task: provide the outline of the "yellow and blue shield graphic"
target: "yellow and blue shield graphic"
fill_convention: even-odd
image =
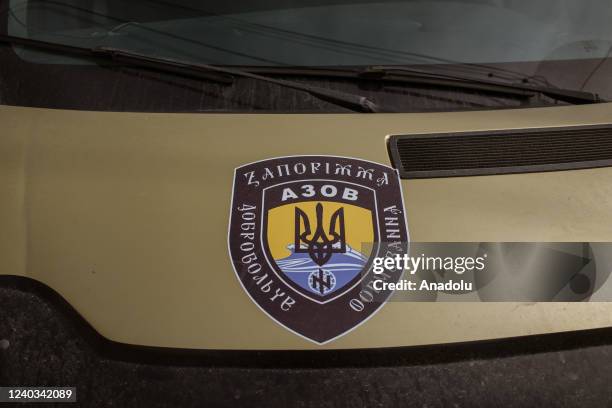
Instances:
[[[375,257],[402,255],[407,252],[408,238],[399,178],[396,170],[387,166],[362,160],[328,156],[294,156],[270,159],[236,168],[229,231],[229,249],[234,269],[243,288],[261,309],[284,327],[305,338],[320,344],[328,342],[348,332],[371,317],[387,300],[390,292],[373,290],[372,281],[382,277],[372,275],[372,264]],[[384,280],[397,283],[402,273],[397,271],[386,274]]]
[[[374,212],[374,192],[361,186],[335,181],[318,181],[312,180],[307,183],[297,182],[273,187],[264,191],[263,209],[265,218],[262,227],[264,249],[270,263],[281,278],[304,297],[318,303],[328,302],[359,282],[363,272],[370,264],[374,246],[378,241],[378,222]],[[297,196],[305,187],[315,192],[325,190],[328,195],[335,193],[331,198],[314,195],[311,199]],[[342,191],[354,192],[354,196],[345,194],[351,201],[342,198]],[[288,197],[294,195],[298,198]],[[274,199],[280,197],[281,201]]]

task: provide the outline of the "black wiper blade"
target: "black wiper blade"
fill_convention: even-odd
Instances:
[[[297,82],[277,79],[237,69],[206,64],[185,62],[176,60],[149,56],[121,49],[106,47],[98,47],[91,50],[97,55],[105,55],[116,61],[129,63],[133,63],[145,66],[149,63],[161,63],[179,67],[186,70],[207,71],[221,73],[236,76],[249,78],[304,92],[324,101],[358,112],[370,113],[381,112],[380,108],[373,102],[364,96],[318,87]]]
[[[423,81],[427,81],[432,84],[441,85],[446,84],[450,86],[467,88],[477,90],[492,92],[532,96],[536,94],[541,94],[553,99],[573,104],[586,104],[607,102],[596,94],[584,91],[542,86],[536,86],[528,84],[522,84],[508,83],[493,81],[471,77],[448,74],[435,73],[399,67],[389,66],[373,66],[361,72],[359,76],[370,78],[388,79],[399,78],[414,78]]]
[[[594,93],[558,88],[525,84],[519,84],[491,81],[474,77],[423,71],[394,66],[375,66],[364,69],[325,67],[250,67],[242,69],[252,73],[262,73],[268,75],[299,76],[311,76],[355,80],[363,79],[386,82],[403,83],[450,88],[474,90],[495,94],[508,95],[525,98],[529,98],[541,93],[553,99],[573,104],[582,104],[607,102]]]
[[[13,36],[4,35],[0,35],[0,42],[36,49],[43,51],[91,59],[96,57],[95,52],[90,48],[73,46],[64,44]],[[160,70],[166,72],[183,76],[187,76],[225,84],[230,84],[234,82],[231,76],[209,71],[197,71],[180,69],[180,67],[171,65],[164,63],[158,64],[149,64],[148,68]]]
[[[224,83],[231,83],[233,76],[245,77],[304,92],[324,101],[358,112],[363,112],[367,113],[380,112],[380,108],[373,102],[364,96],[303,84],[296,82],[272,78],[234,68],[230,68],[213,65],[189,62],[140,54],[129,50],[107,47],[100,47],[90,48],[73,46],[45,41],[5,35],[0,35],[0,42],[29,47],[37,49],[87,58],[105,58],[133,66],[157,70],[185,76],[193,76]]]

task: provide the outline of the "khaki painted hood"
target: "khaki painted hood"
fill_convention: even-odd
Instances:
[[[374,317],[345,336],[324,346],[317,346],[289,332],[262,313],[243,291],[232,268],[227,247],[228,218],[234,168],[265,158],[293,155],[339,155],[390,164],[384,137],[391,134],[469,131],[598,124],[611,123],[612,103],[586,106],[457,113],[308,115],[245,114],[159,114],[85,112],[0,106],[0,274],[21,275],[39,280],[58,292],[105,337],[119,342],[155,346],[212,349],[298,349],[383,347],[467,341],[608,326],[612,324],[612,303],[388,303]],[[411,241],[612,241],[612,167],[577,171],[402,181]]]

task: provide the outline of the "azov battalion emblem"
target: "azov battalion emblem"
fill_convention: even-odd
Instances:
[[[390,167],[358,159],[324,156],[294,156],[266,160],[239,167],[235,172],[229,232],[229,248],[234,269],[243,287],[257,305],[272,318],[291,331],[319,344],[325,343],[346,333],[373,315],[388,299],[390,292],[373,290],[373,280],[380,279],[397,283],[402,272],[390,270],[374,277],[371,266],[374,257],[402,255],[407,252],[408,238],[399,178],[396,170]]]

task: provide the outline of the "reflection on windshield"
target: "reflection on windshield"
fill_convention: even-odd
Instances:
[[[484,0],[371,2],[362,0],[274,0],[261,3],[243,0],[228,2],[185,0],[178,1],[150,0],[125,1],[117,0],[94,0],[86,3],[76,0],[11,0],[8,11],[8,34],[84,47],[105,46],[126,49],[149,55],[213,64],[247,66],[350,66],[466,63],[485,65],[524,61],[586,60],[595,61],[607,58],[612,48],[612,9],[606,0],[544,0],[533,2],[518,0]],[[20,49],[20,57],[32,62],[59,63],[84,63],[77,60]],[[556,85],[583,89],[600,65],[592,63],[575,82]],[[531,72],[520,72],[521,76],[535,77],[537,65],[532,65]],[[517,80],[517,75],[505,79]]]
[[[230,65],[288,65],[311,66],[402,64],[451,62],[483,63],[559,59],[601,58],[606,56],[612,44],[612,10],[607,0],[553,1],[526,2],[517,0],[364,2],[348,1],[325,2],[301,1],[278,1],[267,4],[268,9],[258,10],[248,1],[233,1],[226,15],[220,2],[200,2],[184,0],[180,2],[97,0],[85,4],[76,0],[39,1],[10,1],[9,34],[18,35],[81,46],[105,45],[145,52],[159,52],[171,57],[194,58],[211,63]]]

